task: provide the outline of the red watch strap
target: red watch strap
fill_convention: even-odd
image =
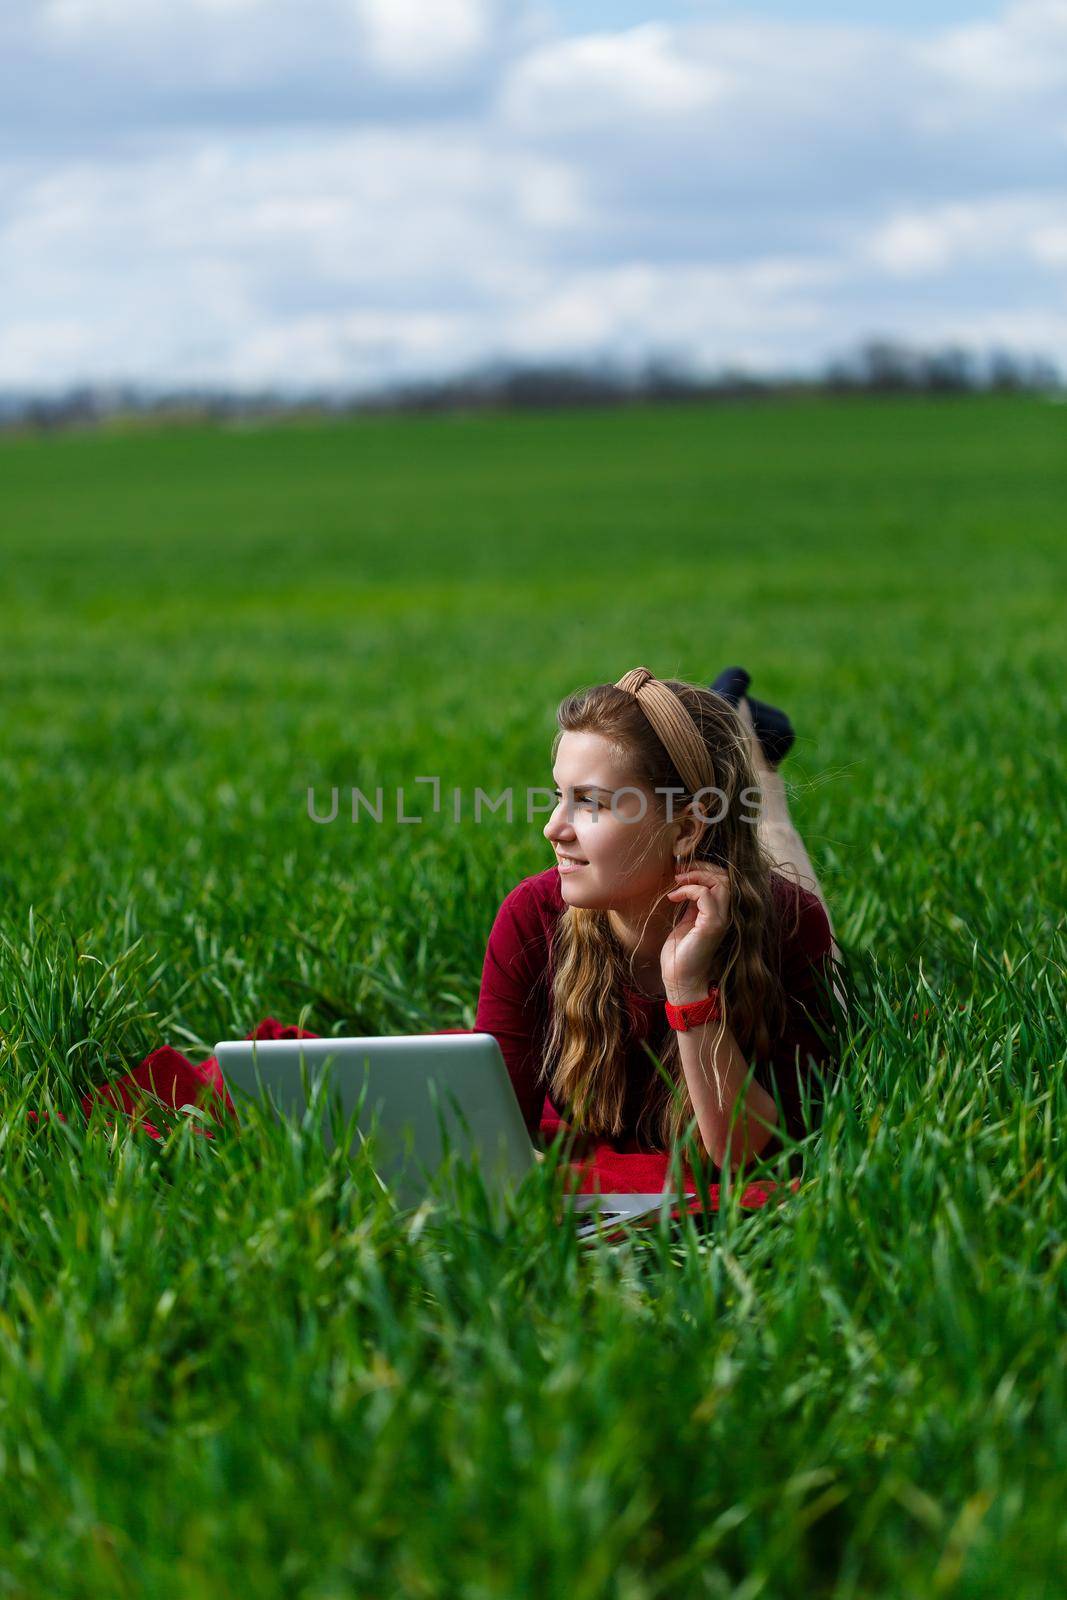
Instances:
[[[722,1017],[720,992],[718,987],[711,986],[705,999],[677,1006],[665,1001],[665,1011],[667,1020],[670,1026],[677,1031],[686,1031],[710,1021],[718,1021]]]

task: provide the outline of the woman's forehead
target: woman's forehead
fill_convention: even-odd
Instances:
[[[574,786],[581,786],[613,788],[627,779],[625,764],[617,750],[604,736],[592,733],[576,733],[566,732],[562,737],[557,748],[553,771],[558,779]]]

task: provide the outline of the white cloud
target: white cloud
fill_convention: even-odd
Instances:
[[[806,330],[823,319],[821,292],[839,280],[843,270],[829,262],[767,261],[740,264],[735,269],[668,267],[643,262],[577,274],[561,286],[546,282],[524,305],[522,317],[508,330],[508,352],[529,359],[543,352],[559,358],[570,353],[599,356],[614,351],[636,360],[648,349],[666,349],[706,364],[722,359],[735,359],[742,346],[751,350],[761,344],[769,353],[778,334]]]
[[[1033,353],[1058,353],[1061,363],[1067,347],[1067,312],[1052,308],[1021,308],[1013,302],[993,303],[979,312],[948,311],[937,320],[938,343],[956,343],[978,349],[1004,348]]]
[[[556,130],[609,123],[625,116],[672,117],[695,114],[712,103],[725,88],[725,80],[710,62],[688,59],[676,31],[660,24],[650,23],[619,33],[602,33],[557,41],[533,50],[515,65],[500,95],[504,117],[517,124],[552,125]]]
[[[8,293],[0,312],[0,385],[37,385],[55,376],[62,382],[105,369],[110,378],[172,375],[181,381],[266,382],[273,351],[281,383],[373,382],[372,355],[378,360],[377,377],[416,370],[424,357],[462,364],[501,310],[521,301],[538,269],[536,241],[575,221],[581,193],[562,164],[487,147],[476,134],[446,128],[378,130],[290,141],[277,153],[254,139],[217,141],[192,151],[101,167],[77,162],[27,183],[0,233]],[[72,304],[83,307],[85,338],[69,340],[66,362],[60,359]]]
[[[916,58],[955,87],[982,94],[1015,96],[1067,86],[1067,0],[1016,0],[998,18],[950,29],[917,47]]]
[[[560,162],[532,158],[516,164],[514,175],[514,194],[517,216],[530,228],[540,230],[588,229],[593,221],[590,198],[585,194],[577,173]]]
[[[497,52],[526,35],[525,0],[512,8],[497,0],[287,0],[42,0],[5,0],[0,9],[0,49],[11,72],[0,107],[0,124],[24,149],[27,129],[54,148],[88,127],[96,135],[132,126],[171,129],[182,126],[322,120],[339,116],[395,116],[434,99],[484,87]],[[20,64],[39,80],[35,94],[18,70]]]
[[[445,367],[461,358],[463,347],[470,331],[463,316],[432,312],[355,312],[332,315],[304,315],[260,324],[228,351],[222,367],[228,381],[249,389],[277,384],[279,372],[299,373],[304,386],[374,385],[386,378],[402,378],[424,370]]]
[[[353,0],[353,9],[360,22],[373,64],[385,73],[416,78],[466,63],[489,46],[493,13],[488,0],[392,0]]]
[[[1063,310],[1067,224],[1062,97],[1048,90],[1067,57],[1060,49],[1067,0],[1025,0],[985,24],[914,36],[861,24],[833,27],[748,20],[646,25],[570,38],[550,37],[536,12],[495,0],[449,0],[417,10],[410,0],[57,0],[0,19],[11,91],[0,105],[0,250],[6,281],[0,308],[0,385],[47,387],[95,376],[153,381],[360,385],[457,370],[485,357],[674,354],[704,366],[743,360],[764,368],[812,365],[871,332],[939,343],[951,337],[1034,340],[1067,363]]]
[[[964,264],[975,266],[993,261],[1026,258],[1054,265],[1063,258],[1063,245],[1067,237],[1067,223],[1049,222],[1056,217],[1067,218],[1067,187],[1059,193],[1033,195],[1024,194],[992,197],[978,202],[957,203],[893,214],[873,230],[863,252],[873,264],[901,278],[930,276]]]
[[[96,28],[155,26],[173,12],[172,0],[46,0],[40,9],[44,26],[62,35],[84,34]],[[264,7],[269,0],[182,0],[187,18],[199,14],[208,17],[244,16]]]
[[[1067,213],[1064,220],[1047,226],[1043,224],[1036,226],[1031,235],[1030,244],[1033,255],[1036,260],[1054,267],[1067,267]]]

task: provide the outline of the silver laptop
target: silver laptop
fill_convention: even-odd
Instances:
[[[503,1198],[536,1166],[537,1158],[497,1040],[486,1032],[457,1035],[332,1038],[274,1041],[221,1041],[214,1049],[222,1075],[240,1117],[242,1097],[269,1102],[277,1114],[302,1118],[310,1105],[310,1094],[322,1078],[322,1125],[325,1149],[335,1147],[334,1122],[354,1133],[348,1150],[356,1154],[372,1131],[376,1175],[402,1207],[416,1205],[429,1193],[431,1180],[452,1150],[463,1161],[474,1155],[494,1216],[501,1218]],[[636,1218],[660,1207],[686,1203],[667,1189],[657,1193],[566,1194],[565,1211],[580,1238],[595,1236],[599,1225]],[[331,1103],[340,1110],[340,1119],[331,1116]]]

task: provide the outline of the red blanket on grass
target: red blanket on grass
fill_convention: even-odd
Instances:
[[[145,1115],[144,1090],[171,1108],[200,1104],[214,1115],[238,1116],[214,1055],[196,1064],[169,1045],[156,1048],[124,1077],[97,1087],[81,1098],[82,1110],[87,1117],[96,1098],[131,1116],[140,1115],[139,1126],[152,1138],[163,1138],[162,1132]],[[590,1153],[573,1163],[578,1181],[574,1186],[578,1193],[656,1193],[664,1188],[669,1179],[669,1157],[665,1152],[623,1153],[606,1141],[596,1144]],[[314,1038],[322,1036],[266,1017],[244,1038],[260,1040]],[[773,1182],[756,1182],[747,1185],[739,1201],[744,1208],[762,1207],[776,1186]],[[546,1098],[540,1126],[541,1137],[553,1137],[562,1124]],[[687,1162],[684,1166],[685,1192],[696,1196],[696,1185]],[[710,1184],[712,1210],[718,1210],[720,1185]],[[471,1032],[465,1029],[444,1029],[431,1032],[445,1034]],[[195,1131],[212,1138],[210,1130],[196,1125]],[[795,1190],[800,1182],[794,1178],[789,1186]]]

